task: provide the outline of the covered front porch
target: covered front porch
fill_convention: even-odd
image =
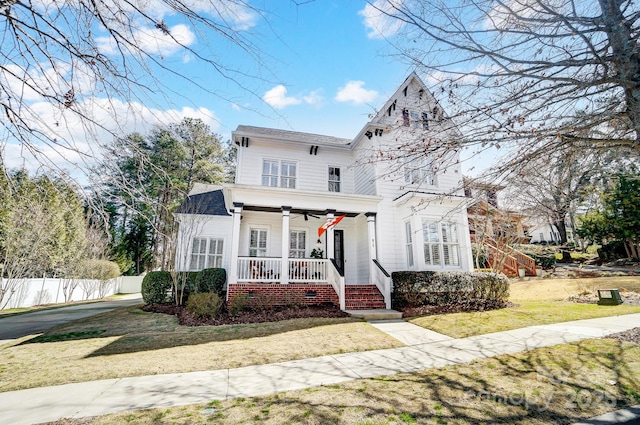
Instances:
[[[334,198],[332,203],[315,199],[312,204],[304,199],[296,199],[296,206],[282,205],[278,207],[263,203],[246,203],[236,201],[233,196],[231,248],[231,255],[228,273],[228,298],[242,287],[244,292],[253,290],[266,291],[298,290],[304,292],[306,296],[316,296],[324,288],[331,288],[335,294],[341,309],[345,309],[345,286],[351,284],[376,284],[385,296],[385,304],[390,305],[390,280],[376,265],[377,256],[375,198],[371,197],[343,202]],[[319,238],[318,227],[340,216],[345,216],[340,223],[328,228]],[[318,209],[319,203],[348,206],[352,208],[330,209]]]

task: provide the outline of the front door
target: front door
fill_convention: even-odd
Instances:
[[[344,274],[344,230],[334,230],[334,258],[336,262],[338,270],[342,276]]]

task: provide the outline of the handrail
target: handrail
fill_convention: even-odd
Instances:
[[[345,284],[344,275],[340,272],[334,259],[330,259],[331,266],[327,266],[327,281],[331,284],[339,298],[339,305],[341,310],[345,310],[346,306]]]
[[[391,306],[391,286],[392,284],[390,276],[388,273],[376,259],[372,259],[372,261],[376,267],[372,267],[372,278],[373,282],[383,296],[385,301],[385,308],[390,310]]]
[[[377,259],[374,259],[372,260],[374,263],[386,277],[390,277],[390,275],[378,261]]]

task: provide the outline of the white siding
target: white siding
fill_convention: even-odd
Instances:
[[[310,145],[304,144],[281,143],[271,141],[267,142],[254,139],[248,147],[239,147],[236,183],[246,185],[255,185],[260,186],[262,182],[262,167],[263,159],[294,162],[297,164],[296,189],[301,190],[328,192],[328,167],[332,166],[341,168],[341,193],[354,193],[354,171],[351,166],[353,162],[350,150],[320,146],[316,155],[309,154]]]
[[[184,214],[177,214],[177,218],[180,223],[178,235],[178,251],[176,254],[176,266],[178,270],[187,270],[189,267],[193,238],[218,238],[223,239],[223,252],[222,267],[228,270],[231,257],[231,247],[232,217]]]

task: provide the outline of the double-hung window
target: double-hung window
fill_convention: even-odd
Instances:
[[[266,257],[267,253],[267,229],[250,229],[249,257]]]
[[[208,268],[218,268],[222,267],[223,253],[223,238],[193,238],[189,270],[196,271]]]
[[[414,263],[413,252],[413,237],[411,225],[411,221],[407,221],[405,224],[406,249],[407,263],[409,267],[413,267]]]
[[[290,230],[289,253],[289,258],[305,258],[306,254],[306,232],[301,230]]]
[[[442,240],[444,266],[460,266],[459,251],[459,243],[456,223],[442,222],[441,224]]]
[[[296,188],[296,163],[292,162],[288,162],[282,161],[281,164],[281,187],[288,188]]]
[[[331,192],[341,192],[341,171],[339,167],[329,166],[328,181],[328,190]]]
[[[437,184],[435,171],[434,170],[433,164],[428,158],[422,157],[418,157],[407,161],[404,165],[404,179],[406,184],[423,184],[433,186]]]
[[[278,185],[279,171],[279,165],[277,160],[263,160],[262,182],[262,186],[277,187]]]
[[[263,159],[262,176],[262,186],[274,187],[295,188],[296,186],[296,170],[297,166],[295,162],[274,160],[270,159]]]
[[[460,261],[459,242],[456,223],[447,222],[424,221],[423,224],[424,250],[425,264],[436,266],[460,266]]]

